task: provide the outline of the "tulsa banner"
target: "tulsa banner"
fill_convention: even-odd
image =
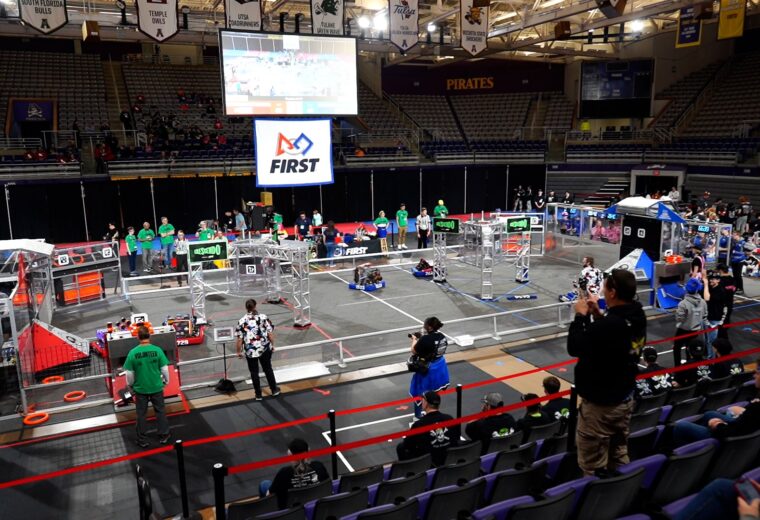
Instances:
[[[746,4],[745,0],[721,0],[720,5],[718,35],[718,40],[741,37],[743,35],[745,15]]]
[[[311,0],[312,31],[314,34],[329,35],[344,35],[344,0]]]
[[[418,0],[389,0],[389,29],[391,42],[403,51],[407,50],[417,44],[419,39],[418,17],[419,15]]]
[[[179,30],[177,9],[178,5],[178,0],[136,0],[139,28],[142,33],[159,42],[167,40],[176,34]]]
[[[682,48],[696,46],[700,45],[701,41],[702,20],[697,17],[695,6],[691,6],[680,8],[678,25],[676,33],[676,48]]]
[[[256,119],[254,123],[256,164],[256,182],[258,187],[286,187],[328,184],[334,183],[331,138],[331,119]]]
[[[474,0],[461,0],[460,5],[460,23],[461,45],[465,51],[473,55],[478,54],[487,48],[488,25],[489,7],[474,7]]]
[[[65,0],[18,0],[20,17],[23,22],[34,29],[44,34],[50,34],[65,26],[68,21],[67,9]]]
[[[260,0],[225,0],[225,11],[226,27],[230,29],[236,29],[252,31],[258,31],[262,30],[262,6]]]

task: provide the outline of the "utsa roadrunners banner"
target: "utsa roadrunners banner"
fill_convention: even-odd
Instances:
[[[487,48],[488,26],[489,7],[473,7],[474,0],[460,0],[460,30],[461,40],[460,44],[464,50],[473,55],[478,54]]]
[[[139,26],[139,30],[150,38],[160,42],[167,40],[176,34],[179,30],[177,9],[178,5],[178,0],[136,0]]]
[[[22,21],[27,25],[44,34],[50,34],[62,28],[68,21],[66,4],[65,0],[18,0],[19,14]]]
[[[718,34],[718,40],[722,39],[737,38],[743,36],[746,4],[745,0],[721,0],[720,4]]]
[[[331,138],[331,119],[310,119],[306,120],[288,119],[256,119],[254,123],[256,164],[256,184],[260,187],[286,187],[328,184],[334,183]]]
[[[676,33],[676,48],[682,48],[696,46],[700,46],[701,40],[702,20],[697,18],[695,6],[688,6],[680,9],[679,16],[678,25]]]
[[[418,0],[389,0],[389,29],[391,42],[403,51],[407,50],[417,44],[419,39],[418,19],[419,13]]]
[[[344,35],[344,0],[311,0],[312,30],[313,34],[330,35]]]
[[[262,30],[262,5],[260,0],[225,0],[225,9],[226,27],[232,29],[237,29],[253,31],[258,31]]]

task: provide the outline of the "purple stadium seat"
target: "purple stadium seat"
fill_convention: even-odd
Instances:
[[[655,479],[660,470],[668,458],[662,454],[656,454],[645,458],[640,459],[620,467],[619,470],[622,473],[629,473],[637,470],[640,468],[645,468],[645,476],[641,486],[646,489],[650,487]]]
[[[573,510],[577,507],[579,499],[582,495],[584,490],[589,483],[598,480],[598,478],[591,476],[587,476],[555,486],[545,491],[544,495],[548,497],[552,497],[560,495],[571,489],[575,491],[575,497],[573,506]]]
[[[709,445],[713,445],[717,448],[720,444],[716,439],[704,439],[706,440],[697,441],[680,447],[673,450],[673,455],[683,455],[698,451]]]
[[[662,510],[669,518],[673,517],[685,507],[697,494],[693,494],[683,498],[669,504],[663,507]]]
[[[521,505],[534,503],[535,501],[531,496],[524,496],[492,504],[476,511],[472,514],[473,520],[486,520],[490,519],[497,520],[505,520],[509,512],[515,507]]]
[[[618,518],[617,520],[651,520],[651,517],[647,515],[643,514],[633,514],[635,515],[631,515],[623,517]]]
[[[554,480],[558,469],[563,459],[568,454],[565,452],[550,456],[540,460],[535,461],[532,466],[544,463],[546,464],[546,472],[547,476],[550,480]]]
[[[742,475],[742,478],[756,480],[754,481],[760,482],[760,466],[756,468],[747,472]]]

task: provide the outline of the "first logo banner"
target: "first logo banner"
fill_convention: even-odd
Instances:
[[[334,182],[333,169],[330,119],[287,120],[273,119],[256,119],[255,125],[256,181],[258,187],[287,187],[329,184]]]

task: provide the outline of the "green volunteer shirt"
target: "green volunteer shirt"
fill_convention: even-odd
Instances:
[[[131,350],[128,354],[123,369],[134,372],[134,384],[131,386],[136,393],[145,394],[154,394],[162,391],[164,385],[161,373],[161,368],[168,365],[168,360],[163,350],[152,344],[146,344],[144,345],[139,345]]]
[[[211,240],[214,238],[214,234],[215,234],[213,230],[207,228],[207,229],[204,230],[200,230],[197,235],[199,241],[204,241]]]
[[[398,210],[396,214],[396,216],[397,222],[399,227],[407,227],[408,225],[408,212],[405,210]]]
[[[133,234],[128,234],[125,238],[125,240],[127,248],[127,252],[131,254],[137,250],[137,236]]]
[[[374,224],[375,226],[380,227],[387,227],[389,223],[389,220],[385,217],[379,217],[375,219]]]
[[[174,241],[174,236],[167,233],[171,233],[175,231],[174,226],[168,223],[160,226],[158,230],[160,235],[166,233],[169,235],[162,236],[160,240],[162,245],[172,244]]]
[[[153,249],[153,241],[155,237],[155,232],[151,229],[146,229],[142,228],[138,234],[138,239],[142,244],[142,249]]]
[[[434,209],[434,216],[436,217],[447,216],[449,212],[445,205],[437,205]]]

